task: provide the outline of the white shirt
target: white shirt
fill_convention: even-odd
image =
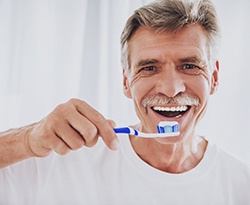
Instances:
[[[60,156],[54,153],[47,157],[42,159],[34,158],[26,160],[0,170],[0,205],[7,205],[81,205],[164,205],[242,205],[250,205],[250,169],[243,163],[225,152],[209,141],[203,160],[195,168],[187,172],[180,174],[171,174],[155,169],[140,159],[136,154],[131,146],[129,138],[125,135],[120,136],[121,145],[119,151],[112,151],[107,148],[101,139],[94,148],[83,148],[64,156]]]

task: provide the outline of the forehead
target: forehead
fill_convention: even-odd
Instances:
[[[139,61],[143,59],[156,59],[160,61],[167,61],[172,60],[177,58],[196,57],[202,59],[207,60],[207,38],[204,30],[198,25],[193,25],[187,26],[180,30],[173,32],[166,30],[157,33],[154,29],[146,27],[140,27],[134,34],[130,40],[129,45],[129,54],[130,64],[133,66]]]

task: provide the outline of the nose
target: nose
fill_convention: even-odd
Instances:
[[[169,97],[174,97],[180,93],[184,92],[186,89],[186,88],[182,74],[178,72],[175,68],[170,68],[168,69],[164,69],[159,75],[159,79],[157,80],[156,87],[156,91],[161,94],[165,95]]]

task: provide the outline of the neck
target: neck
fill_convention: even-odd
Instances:
[[[206,150],[207,142],[204,138],[196,136],[194,137],[190,137],[186,140],[178,143],[172,144],[162,144],[154,139],[149,139],[141,138],[130,136],[131,143],[135,151],[140,158],[147,163],[157,169],[170,173],[182,173],[190,170],[196,166],[202,159]]]

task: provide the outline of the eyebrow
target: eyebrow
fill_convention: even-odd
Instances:
[[[178,61],[181,63],[196,63],[202,65],[204,64],[204,61],[198,57],[194,56],[192,57],[188,57],[180,58]],[[143,59],[139,61],[136,65],[136,67],[141,67],[153,64],[159,63],[159,60],[155,59]]]
[[[181,63],[185,63],[192,62],[193,63],[204,64],[204,61],[201,59],[197,57],[187,57],[179,59],[180,64]]]
[[[146,66],[146,65],[158,63],[159,61],[155,59],[142,59],[144,60],[140,60],[136,65],[136,67]]]

